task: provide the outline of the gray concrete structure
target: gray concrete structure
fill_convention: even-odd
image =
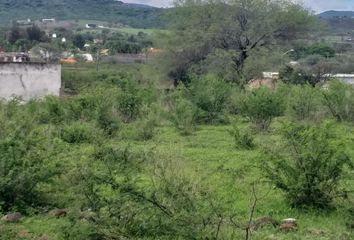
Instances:
[[[41,98],[45,96],[50,95],[59,96],[61,88],[61,64],[35,63],[5,63],[0,62],[0,98],[9,99],[16,97],[22,97],[23,100],[28,100],[34,98]]]

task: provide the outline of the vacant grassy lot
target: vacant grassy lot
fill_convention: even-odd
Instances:
[[[111,145],[129,145],[137,149],[153,149],[167,157],[165,160],[178,159],[178,168],[185,169],[195,181],[207,186],[220,201],[220,203],[234,210],[237,217],[241,221],[245,221],[249,215],[252,184],[256,183],[257,195],[262,196],[256,208],[255,219],[264,216],[271,216],[278,220],[291,217],[298,219],[299,231],[292,233],[283,233],[276,229],[269,227],[254,232],[254,239],[336,239],[354,239],[353,233],[346,228],[349,214],[345,211],[348,202],[337,199],[338,209],[329,212],[301,211],[290,208],[281,192],[276,190],[263,179],[257,166],[261,160],[259,150],[265,142],[271,142],[277,138],[276,129],[277,123],[270,133],[258,134],[256,138],[256,143],[258,147],[254,150],[237,150],[229,133],[230,126],[226,125],[216,126],[198,126],[198,130],[191,136],[183,137],[172,127],[167,124],[158,128],[156,136],[152,140],[144,141],[111,139],[104,144]],[[17,236],[12,239],[43,239],[64,240],[62,232],[64,228],[70,226],[70,217],[57,219],[44,213],[31,217],[26,217],[18,224],[0,224],[0,230],[0,239],[10,239],[1,236]],[[64,159],[72,159],[73,156],[77,156],[77,161],[82,161],[91,154],[93,146],[86,144],[70,146],[65,147]],[[342,125],[337,127],[338,133],[345,135],[349,147],[353,143],[354,135],[352,126]],[[243,239],[243,234],[241,230],[238,239]],[[76,163],[68,162],[67,168]],[[353,185],[354,181],[349,181],[347,185]],[[85,231],[85,228],[81,227],[80,231]],[[47,238],[38,238],[41,236],[47,236]],[[68,206],[73,208],[73,212],[75,206]]]

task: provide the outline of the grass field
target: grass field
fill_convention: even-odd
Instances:
[[[244,223],[248,220],[252,203],[252,192],[253,186],[259,199],[255,211],[253,219],[269,216],[279,221],[286,218],[296,218],[298,222],[298,231],[285,233],[269,225],[252,233],[252,240],[310,240],[314,239],[327,240],[337,239],[344,240],[354,240],[354,231],[345,225],[353,222],[353,195],[354,177],[351,171],[346,171],[341,186],[349,190],[347,198],[339,197],[334,200],[335,210],[303,210],[292,208],[282,192],[269,183],[262,173],[261,169],[264,146],[272,146],[282,140],[279,133],[284,121],[289,120],[289,116],[285,115],[274,120],[269,131],[263,132],[252,131],[256,147],[250,151],[237,148],[233,138],[229,132],[232,128],[232,124],[235,119],[241,129],[249,128],[251,123],[239,115],[229,114],[224,124],[197,125],[195,132],[187,136],[182,135],[169,120],[168,112],[161,106],[161,112],[157,113],[158,122],[152,138],[148,140],[136,138],[137,126],[135,122],[125,123],[113,137],[107,137],[98,127],[93,116],[97,110],[93,108],[90,101],[100,99],[102,79],[107,78],[103,94],[113,98],[109,91],[124,73],[128,79],[138,79],[141,84],[152,82],[160,86],[158,82],[168,82],[159,75],[153,66],[140,64],[128,65],[102,64],[97,74],[94,64],[63,65],[64,88],[72,87],[73,93],[56,100],[63,105],[63,112],[67,119],[63,122],[48,123],[39,121],[35,128],[44,130],[54,141],[59,153],[54,159],[58,159],[65,171],[49,185],[40,186],[40,190],[44,189],[47,202],[52,204],[43,209],[31,208],[19,223],[5,223],[0,220],[0,240],[87,240],[83,238],[74,238],[73,235],[82,236],[81,232],[90,232],[92,225],[84,220],[77,219],[84,197],[78,193],[78,186],[69,181],[77,172],[81,165],[88,167],[97,146],[114,146],[122,149],[126,146],[137,152],[153,152],[157,159],[171,165],[173,170],[187,175],[194,184],[203,186],[215,202],[231,215],[235,215],[237,222]],[[58,132],[75,121],[79,124],[90,125],[89,132],[95,134],[93,142],[71,143],[64,142]],[[354,158],[354,129],[352,123],[335,123],[333,131],[343,142],[352,162]],[[77,107],[77,104],[83,104],[83,110],[77,119],[73,116],[74,120],[64,113],[69,110],[68,100],[72,100],[70,107]],[[47,212],[56,207],[68,208],[69,215],[61,219],[52,216]],[[244,239],[244,230],[237,228],[235,239]],[[37,105],[39,115],[48,110],[42,105]],[[162,91],[158,91],[158,103],[164,103]],[[143,175],[142,178],[147,181],[153,176]],[[32,114],[36,107],[26,109]],[[147,163],[145,168],[152,168]],[[55,104],[52,110],[56,113]],[[65,234],[69,231],[71,237]],[[147,170],[144,174],[152,173]],[[92,92],[98,96],[91,96]]]
[[[187,170],[196,181],[208,186],[219,199],[222,204],[227,205],[236,212],[241,221],[247,219],[250,206],[251,188],[252,184],[256,183],[257,194],[264,197],[259,202],[256,210],[255,217],[270,216],[278,220],[291,217],[298,219],[299,228],[297,232],[285,234],[271,227],[267,227],[254,233],[253,238],[258,240],[269,239],[283,240],[288,239],[320,239],[324,240],[341,239],[354,239],[353,233],[346,229],[347,215],[344,211],[346,203],[341,201],[337,201],[338,209],[331,212],[306,212],[290,208],[282,194],[264,181],[257,167],[259,163],[259,147],[254,151],[238,150],[234,147],[233,140],[228,133],[229,125],[212,126],[199,126],[197,132],[191,136],[183,137],[171,126],[165,124],[158,128],[157,134],[152,140],[144,142],[132,140],[121,141],[113,139],[106,143],[114,145],[128,144],[138,149],[153,149],[167,156],[180,159],[179,167]],[[33,217],[27,217],[21,223],[0,225],[0,240],[2,231],[17,233],[18,239],[37,239],[41,236],[48,236],[41,239],[64,240],[60,234],[61,228],[70,225],[69,218],[57,219],[44,214]],[[80,154],[80,158],[85,158],[85,155],[90,154],[90,146],[84,145],[72,147],[65,155]],[[272,131],[265,134],[258,134],[256,140],[257,145],[261,146],[263,142],[270,141],[277,138],[276,132]],[[346,133],[348,144],[353,142],[354,132],[351,126],[342,125],[337,128],[339,133]],[[243,239],[243,234],[241,230],[238,239]]]
[[[140,32],[143,32],[147,34],[152,34],[157,33],[165,30],[153,29],[137,28],[133,28],[126,26],[119,26],[115,24],[112,25],[114,26],[109,27],[109,22],[90,20],[86,20],[82,19],[77,21],[72,21],[73,24],[77,24],[79,28],[85,28],[81,31],[85,32],[89,31],[94,32],[99,32],[103,30],[99,28],[95,29],[86,29],[86,24],[90,23],[91,24],[95,24],[98,26],[103,26],[113,32],[121,32],[129,34],[136,34]]]

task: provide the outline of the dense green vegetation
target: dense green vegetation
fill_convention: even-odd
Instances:
[[[20,0],[0,0],[0,22],[9,24],[11,21],[32,19],[35,20],[39,20],[47,18],[54,18],[62,20],[69,19],[82,19],[97,20],[122,24],[139,28],[163,27],[165,25],[162,16],[164,10],[162,9],[142,5],[126,4],[120,1],[108,0],[87,0],[83,1],[75,0],[53,0],[49,1],[41,0],[32,1]]]
[[[47,51],[53,60],[58,60],[60,57],[65,58],[62,53],[65,52],[73,55],[81,53],[91,53],[97,55],[97,52],[101,49],[108,49],[108,54],[113,55],[119,53],[125,53],[136,54],[146,52],[149,48],[153,47],[152,36],[140,31],[135,34],[130,34],[122,32],[114,32],[109,29],[97,30],[93,32],[87,31],[73,31],[69,29],[61,28],[56,28],[47,33],[34,24],[24,28],[15,24],[10,28],[5,28],[0,30],[0,46],[4,51],[13,52],[30,52],[32,56],[37,54],[38,56],[40,50]],[[61,41],[65,37],[65,42]],[[55,33],[56,37],[51,36]]]
[[[132,64],[82,63],[63,65],[62,80],[64,94],[60,97],[49,96],[24,102],[19,98],[0,102],[0,225],[0,240],[43,240],[186,239],[218,240],[223,239],[312,239],[353,239],[354,211],[354,152],[352,147],[354,136],[354,87],[329,77],[334,65],[341,65],[337,58],[338,48],[329,43],[316,40],[318,22],[308,11],[293,3],[257,0],[237,1],[186,1],[180,2],[172,13],[173,23],[169,30],[158,35],[153,44],[164,47],[160,59],[146,64]],[[98,33],[71,32],[61,29],[60,34],[68,37],[70,46],[60,46],[60,50],[83,46],[97,38],[103,39],[101,45],[85,51],[97,52],[99,47],[108,47],[111,52],[138,52],[152,44],[151,39],[143,33],[123,34],[106,31]],[[269,86],[252,85],[263,70],[274,70],[281,70],[278,80]],[[46,42],[40,29],[33,27],[19,31],[30,43],[55,44],[55,41]],[[284,218],[295,218],[298,225],[280,224]],[[284,64],[291,60],[297,60],[296,64]],[[12,219],[21,213],[22,219]],[[348,71],[354,71],[349,64]]]
[[[88,65],[82,65],[78,70],[64,69],[65,90],[79,94],[62,98],[50,97],[21,104],[16,100],[1,104],[0,128],[1,174],[1,212],[21,211],[26,217],[17,224],[1,223],[0,239],[31,239],[45,235],[50,239],[114,239],[124,237],[131,239],[243,239],[252,203],[253,189],[259,198],[252,222],[265,215],[277,220],[288,217],[299,218],[299,230],[286,234],[270,226],[252,231],[253,239],[265,239],[271,235],[276,239],[313,239],[321,235],[322,239],[351,239],[351,232],[345,226],[352,221],[353,161],[354,154],[350,147],[354,135],[352,124],[354,114],[349,101],[354,89],[334,80],[328,89],[306,85],[279,85],[276,91],[265,88],[249,91],[212,76],[193,81],[189,87],[163,92],[154,87],[155,76],[141,78],[141,72],[148,73],[150,66],[123,67],[117,69],[117,65],[103,65],[98,73]],[[65,208],[69,212],[67,217],[57,219],[46,212],[56,208]],[[343,119],[336,119],[336,112],[345,111]],[[302,106],[305,97],[308,106]],[[196,90],[203,88],[206,94]],[[17,237],[24,231],[25,237]]]

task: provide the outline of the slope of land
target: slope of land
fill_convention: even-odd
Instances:
[[[157,8],[146,5],[132,4],[127,4],[120,1],[108,0],[52,0],[48,1],[44,0],[0,0],[0,23],[9,23],[16,20],[29,18],[36,20],[46,18],[54,18],[62,20],[69,19],[84,19],[97,20],[123,24],[139,28],[158,28],[163,27],[164,23],[162,17],[164,9]]]
[[[326,11],[322,13],[321,12],[318,16],[322,18],[326,18],[341,17],[354,17],[354,11],[339,11],[329,10],[331,11]]]

